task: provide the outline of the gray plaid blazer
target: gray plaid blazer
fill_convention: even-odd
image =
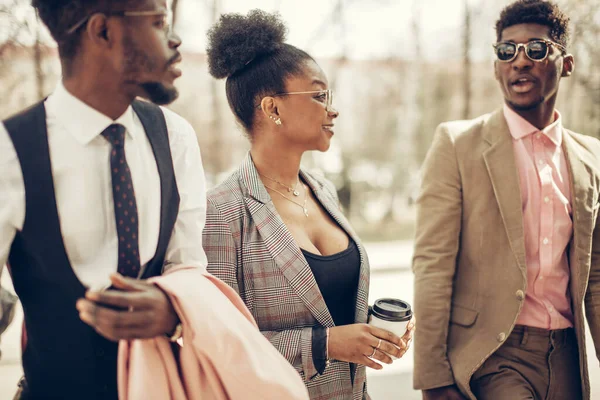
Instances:
[[[238,170],[222,183],[208,193],[207,219],[203,237],[203,246],[208,258],[208,270],[237,291],[254,317],[261,331],[295,368],[304,380],[312,400],[345,399],[360,400],[369,398],[367,393],[365,367],[333,360],[322,375],[318,374],[312,361],[312,328],[316,326],[333,327],[334,323],[309,266],[292,236],[279,216],[269,195],[262,183],[249,153]],[[339,208],[336,191],[332,184],[320,177],[301,171],[302,176],[310,187],[320,203],[358,245],[361,259],[360,275],[356,298],[355,323],[367,323],[368,309],[369,265],[364,247]],[[354,386],[350,381],[354,373]]]

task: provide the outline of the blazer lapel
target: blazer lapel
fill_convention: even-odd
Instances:
[[[332,201],[332,197],[326,193],[322,184],[314,179],[303,171],[300,171],[302,176],[309,186],[319,201],[326,210],[339,225],[351,238],[357,245],[360,255],[360,270],[358,287],[356,297],[356,303],[355,322],[359,323],[363,323],[367,322],[368,314],[368,293],[370,274],[368,260],[365,250],[357,235],[339,208],[339,206]]]
[[[593,207],[598,200],[595,194],[593,184],[595,175],[592,168],[587,164],[578,144],[573,138],[568,130],[563,129],[563,150],[568,163],[571,185],[573,221],[573,238],[570,263],[571,273],[572,295],[576,297],[578,304],[583,301],[585,286],[589,276],[590,268],[589,256],[591,243],[590,239],[593,235],[594,225],[592,219]]]
[[[482,135],[484,139],[490,146],[483,154],[484,158],[507,235],[513,252],[523,275],[526,280],[526,252],[525,248],[522,204],[519,177],[514,154],[512,137],[501,109],[491,115],[489,120],[485,123],[482,129]]]
[[[240,168],[240,179],[242,187],[246,189],[245,200],[254,224],[263,240],[266,247],[276,264],[280,269],[292,288],[301,299],[319,323],[325,327],[333,327],[334,323],[311,270],[308,264],[291,234],[279,216],[260,178],[249,153]]]

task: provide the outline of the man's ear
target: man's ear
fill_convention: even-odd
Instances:
[[[574,70],[574,59],[573,55],[569,54],[568,54],[563,57],[563,70],[561,76],[564,77],[569,77],[572,73]]]
[[[112,45],[112,40],[114,40],[114,32],[112,32],[111,27],[112,24],[109,24],[109,19],[105,15],[100,13],[97,13],[91,16],[86,26],[86,33],[88,40],[96,46],[106,48],[110,48]]]

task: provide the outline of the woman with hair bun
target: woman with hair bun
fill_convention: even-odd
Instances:
[[[206,225],[203,236],[203,246],[208,258],[208,270],[231,286],[238,292],[253,315],[261,331],[298,371],[307,386],[311,399],[367,399],[365,366],[381,370],[379,362],[391,364],[391,356],[401,357],[406,351],[412,335],[412,327],[402,339],[384,330],[367,325],[368,307],[369,263],[363,246],[341,211],[334,186],[322,177],[310,173],[300,167],[303,154],[310,150],[327,151],[334,132],[334,122],[339,114],[333,107],[327,77],[312,57],[305,52],[285,42],[286,27],[277,15],[255,10],[246,15],[224,14],[208,33],[208,58],[210,73],[217,79],[226,78],[226,93],[230,107],[250,139],[251,149],[238,170],[209,193]]]

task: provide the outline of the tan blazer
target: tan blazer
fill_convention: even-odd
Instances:
[[[470,121],[456,121],[440,125],[423,167],[422,190],[418,203],[418,217],[413,269],[415,276],[415,309],[419,325],[415,335],[414,385],[417,390],[456,384],[467,397],[475,399],[469,385],[472,375],[500,346],[513,329],[522,306],[526,288],[526,258],[520,189],[511,136],[503,112],[500,110]],[[590,394],[586,355],[583,304],[585,307],[597,354],[600,357],[600,223],[598,218],[600,185],[600,141],[564,129],[563,147],[569,165],[573,204],[574,235],[569,247],[571,273],[570,290],[580,357],[584,398],[589,399]]]
[[[207,221],[203,233],[203,246],[208,259],[208,271],[230,285],[241,297],[256,321],[260,330],[294,367],[303,379],[312,400],[325,400],[334,399],[355,400],[368,399],[365,367],[333,360],[322,375],[318,374],[312,359],[312,328],[316,326],[333,327],[334,322],[310,268],[291,234],[277,212],[269,195],[261,181],[249,153],[237,171],[208,193]],[[368,312],[369,264],[367,255],[361,242],[338,206],[339,202],[333,185],[322,177],[300,170],[301,174],[321,204],[359,247],[361,261],[355,308],[355,323],[366,323]]]

